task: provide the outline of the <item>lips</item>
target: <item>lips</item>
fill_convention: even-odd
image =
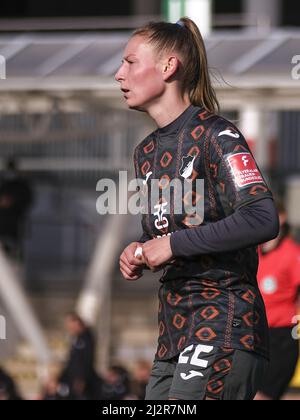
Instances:
[[[120,90],[124,93],[124,97],[127,101],[128,97],[128,93],[131,91],[128,89],[123,88]]]

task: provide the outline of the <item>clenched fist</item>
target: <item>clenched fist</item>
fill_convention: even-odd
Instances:
[[[144,259],[140,256],[141,257],[135,257],[135,252],[138,247],[142,247],[142,243],[134,242],[127,246],[120,257],[120,270],[123,276],[126,280],[133,281],[138,280],[143,275],[143,271],[145,267],[145,263]]]

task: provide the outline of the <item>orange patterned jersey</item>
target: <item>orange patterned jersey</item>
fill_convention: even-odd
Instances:
[[[232,123],[221,117],[208,112],[203,108],[190,106],[177,120],[166,127],[153,132],[136,147],[134,157],[136,176],[144,181],[141,194],[147,194],[148,211],[142,217],[143,241],[170,235],[182,229],[193,229],[217,222],[229,216],[241,207],[265,198],[273,197],[242,134]],[[172,358],[189,345],[200,343],[235,349],[252,351],[268,356],[268,332],[264,304],[257,284],[258,254],[256,247],[230,252],[176,258],[165,266],[161,281],[159,315],[159,343],[156,357],[160,360]],[[185,194],[185,189],[177,187],[169,189],[169,195],[163,193],[175,178],[180,184],[189,183],[192,190]],[[187,204],[181,213],[174,211],[179,202],[202,205],[203,212],[197,213]],[[155,202],[151,198],[151,190],[156,183],[158,183],[160,193]],[[204,189],[199,191],[197,187],[197,180],[203,180]]]

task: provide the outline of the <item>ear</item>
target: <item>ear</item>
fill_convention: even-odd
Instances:
[[[163,75],[163,79],[166,81],[171,77],[178,71],[180,63],[178,58],[175,56],[169,56],[167,60],[163,62],[163,67],[162,71]]]

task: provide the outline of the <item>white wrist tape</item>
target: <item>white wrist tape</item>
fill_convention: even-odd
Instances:
[[[141,256],[142,258],[143,254],[143,250],[142,247],[137,247],[137,248],[134,255],[136,259],[137,258]]]

